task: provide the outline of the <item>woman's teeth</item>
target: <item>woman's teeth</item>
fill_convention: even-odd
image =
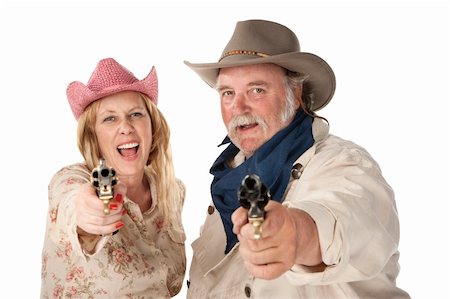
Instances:
[[[131,156],[137,153],[137,152],[139,145],[138,143],[128,143],[118,146],[117,148],[119,152],[122,156]]]
[[[136,147],[140,144],[137,143],[126,143],[128,144],[124,144],[119,146],[118,147],[119,150],[124,149],[128,149]]]

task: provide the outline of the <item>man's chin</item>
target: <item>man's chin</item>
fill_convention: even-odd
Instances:
[[[239,150],[243,152],[247,158],[251,156],[261,145],[261,144],[254,139],[246,139],[244,140],[232,140],[235,145],[239,148]]]

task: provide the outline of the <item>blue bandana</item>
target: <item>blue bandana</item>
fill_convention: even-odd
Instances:
[[[237,237],[232,230],[233,225],[231,219],[231,214],[240,206],[237,194],[238,189],[244,176],[248,174],[257,174],[270,191],[273,200],[281,202],[290,177],[292,165],[305,151],[313,145],[314,141],[312,133],[312,117],[306,115],[300,108],[293,121],[285,128],[280,131],[264,144],[248,159],[243,163],[234,169],[229,167],[227,163],[240,151],[227,137],[222,144],[230,142],[229,146],[224,150],[212,165],[210,172],[214,177],[211,187],[211,192],[214,204],[220,214],[224,227],[227,239],[225,253],[229,252],[237,242]]]

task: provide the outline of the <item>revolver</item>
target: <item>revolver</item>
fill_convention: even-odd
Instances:
[[[92,170],[91,175],[91,183],[96,189],[97,194],[99,198],[103,201],[104,207],[104,214],[108,215],[110,211],[109,206],[110,200],[113,199],[113,187],[117,182],[115,169],[106,166],[105,159],[101,158],[97,167]]]
[[[248,210],[248,221],[253,225],[254,231],[254,239],[260,239],[262,233],[261,226],[264,220],[265,213],[264,208],[267,204],[270,198],[270,194],[267,187],[256,174],[249,174],[244,177],[238,190],[238,195],[239,201],[241,206]]]

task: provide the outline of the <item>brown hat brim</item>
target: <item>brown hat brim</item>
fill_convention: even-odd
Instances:
[[[327,105],[333,96],[336,86],[336,81],[334,73],[330,66],[321,58],[314,54],[303,52],[292,52],[283,54],[263,57],[244,55],[236,55],[232,57],[228,57],[226,61],[213,63],[191,63],[185,60],[184,63],[200,76],[207,84],[213,88],[215,87],[219,70],[223,68],[241,66],[255,64],[273,63],[289,70],[309,76],[307,81],[313,96],[312,110],[316,111]]]

